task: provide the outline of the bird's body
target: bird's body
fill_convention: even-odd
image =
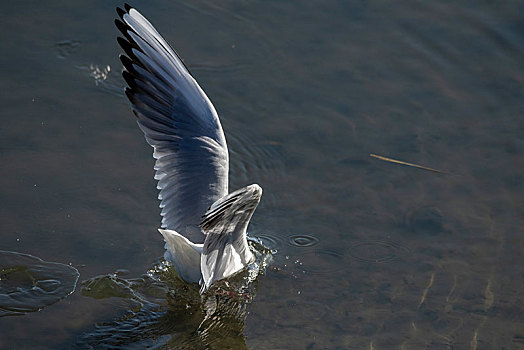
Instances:
[[[246,232],[249,221],[260,199],[263,190],[257,185],[251,185],[228,194],[229,159],[226,140],[215,108],[176,53],[154,28],[137,10],[125,5],[125,10],[117,9],[120,19],[114,20],[123,37],[117,39],[126,54],[120,56],[124,67],[123,76],[128,85],[125,92],[147,141],[154,149],[155,167],[163,218],[160,231],[166,242],[166,259],[172,262],[179,275],[188,282],[200,282],[204,291],[215,281],[228,277],[244,268],[254,258],[247,245]]]

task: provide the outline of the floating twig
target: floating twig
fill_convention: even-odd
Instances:
[[[425,170],[443,174],[447,174],[446,172],[435,169],[428,167],[411,163],[406,162],[389,158],[378,155],[371,153],[370,156],[381,160],[389,162],[417,168]]]

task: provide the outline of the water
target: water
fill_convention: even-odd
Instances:
[[[13,252],[0,251],[0,317],[5,316],[20,315],[25,313],[38,311],[57,302],[61,299],[66,297],[74,291],[79,275],[78,271],[73,267],[59,263],[45,262],[40,259],[30,255]]]
[[[115,337],[125,330],[137,341],[126,344],[126,348],[195,346],[220,348],[279,349],[524,349],[523,202],[523,55],[522,1],[446,2],[338,2],[332,1],[216,2],[199,0],[191,2],[167,1],[134,3],[177,49],[219,111],[230,149],[232,190],[256,181],[265,191],[248,231],[276,252],[270,265],[252,287],[250,300],[221,294],[216,304],[200,300],[189,306],[199,308],[194,319],[179,309],[187,299],[180,286],[143,289],[150,280],[146,272],[156,265],[164,252],[161,237],[156,230],[160,221],[151,154],[122,94],[114,21],[116,1],[95,1],[84,4],[56,2],[6,2],[0,14],[0,31],[5,34],[0,42],[0,98],[4,123],[0,129],[0,235],[1,249],[34,255],[46,261],[71,265],[79,270],[81,283],[116,273],[132,294],[112,296],[104,288],[100,298],[82,292],[81,285],[68,297],[37,312],[0,318],[0,348],[65,349],[90,346],[101,348],[104,340],[95,335],[105,332]],[[371,154],[429,167],[444,172],[437,173],[374,158]],[[212,327],[205,327],[205,315],[215,315]]]

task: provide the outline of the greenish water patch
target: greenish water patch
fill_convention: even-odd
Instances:
[[[247,304],[252,301],[256,293],[256,277],[263,272],[272,258],[272,252],[254,240],[250,240],[251,249],[255,254],[255,261],[244,270],[228,279],[216,282],[205,294],[200,295],[198,285],[185,283],[178,275],[170,263],[163,261],[154,265],[148,272],[139,278],[127,279],[120,277],[118,273],[98,276],[82,282],[82,295],[98,299],[118,297],[129,300],[129,309],[122,315],[113,321],[97,324],[94,330],[83,335],[75,346],[82,349],[137,348],[157,347],[203,349],[216,348],[247,349],[243,332]]]
[[[64,264],[44,261],[39,258],[26,254],[7,251],[0,251],[0,316],[20,315],[25,313],[38,311],[45,307],[49,306],[66,297],[74,291],[80,273],[74,267]]]

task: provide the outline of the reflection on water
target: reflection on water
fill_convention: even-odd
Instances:
[[[265,270],[272,257],[271,252],[256,241],[250,239],[250,245],[255,254],[255,262],[249,265],[247,269],[231,278],[217,282],[204,294],[200,295],[198,286],[189,284],[180,279],[172,266],[164,261],[156,265],[145,275],[136,279],[125,279],[120,277],[118,273],[95,277],[82,282],[82,295],[98,299],[115,297],[127,299],[129,303],[129,310],[117,320],[96,325],[96,330],[83,335],[77,344],[77,348],[102,349],[119,347],[132,348],[162,347],[177,349],[247,349],[243,332],[247,304],[251,302],[256,294],[256,277]]]
[[[6,251],[0,251],[0,316],[20,315],[29,312],[39,311],[45,307],[53,304],[66,297],[74,291],[79,275],[78,271],[71,266],[53,262],[47,262],[31,255]]]

